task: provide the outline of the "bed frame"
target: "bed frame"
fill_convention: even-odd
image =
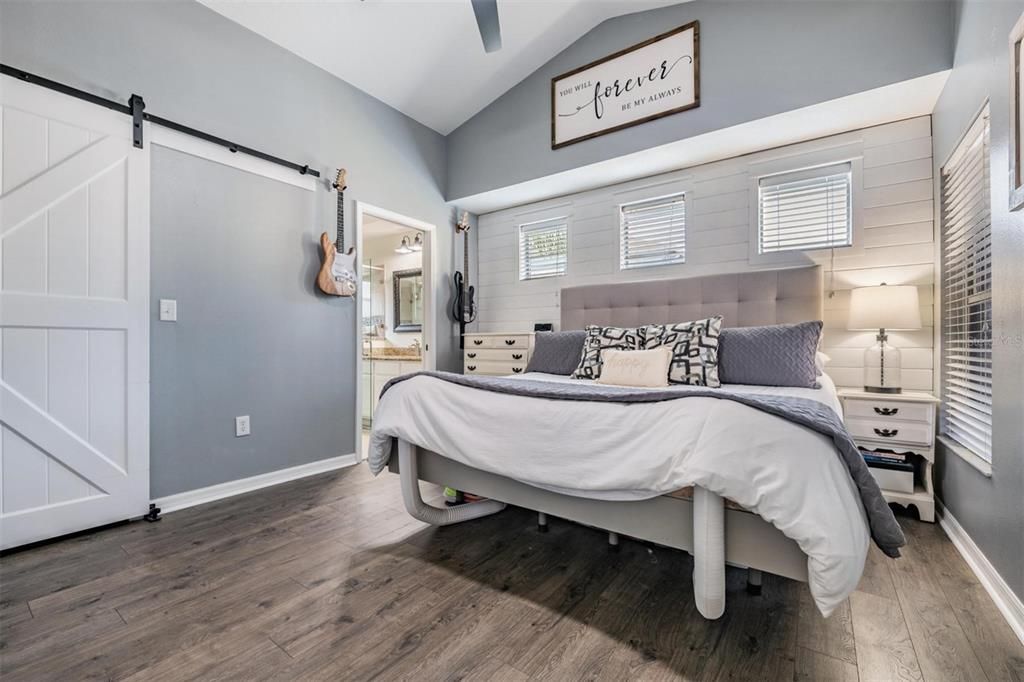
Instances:
[[[690,552],[694,557],[693,583],[696,606],[705,619],[721,617],[725,606],[725,564],[749,568],[748,586],[760,590],[760,570],[800,581],[807,581],[806,556],[796,543],[759,516],[744,510],[728,507],[721,496],[695,486],[691,498],[665,495],[641,501],[609,501],[575,497],[547,491],[465,465],[400,439],[397,456],[390,459],[389,469],[400,474],[406,510],[416,518],[435,525],[446,525],[499,512],[507,503],[537,511],[540,530],[546,529],[548,515],[608,530],[610,546],[617,547],[619,534]],[[720,314],[726,326],[750,326],[822,319],[822,274],[819,267],[811,267],[630,283],[605,284],[563,289],[561,293],[561,329],[579,329],[591,324],[633,326],[689,320]],[[490,499],[441,510],[423,502],[417,482],[421,480],[471,491]]]

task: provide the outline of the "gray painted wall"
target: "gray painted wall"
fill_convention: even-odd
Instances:
[[[937,483],[939,497],[1019,597],[1024,598],[1024,390],[1024,267],[1024,212],[1008,212],[1009,96],[1008,34],[1024,9],[1024,2],[999,2],[972,0],[955,6],[955,65],[933,115],[933,138],[936,179],[940,168],[987,98],[990,102],[993,253],[994,251],[993,444],[993,475],[989,480],[953,452],[939,451]]]
[[[354,451],[354,384],[356,339],[353,301],[316,296],[310,288],[315,264],[314,237],[323,229],[333,230],[335,195],[321,189],[314,200],[260,178],[168,152],[155,153],[153,171],[153,311],[158,298],[178,298],[181,307],[177,327],[152,323],[152,495],[162,496]],[[349,169],[348,199],[358,199],[440,226],[438,248],[441,277],[447,281],[454,251],[450,211],[443,199],[446,158],[444,138],[322,70],[194,2],[0,2],[0,58],[5,63],[123,101],[132,91],[144,95],[149,111],[317,168],[328,176],[340,164]],[[444,312],[447,290],[437,291],[438,367],[460,367],[456,339]],[[260,239],[240,249],[258,259],[265,281],[254,281],[229,263],[254,230]],[[251,414],[253,436],[235,440],[232,417]]]
[[[450,134],[447,197],[452,200],[616,157],[715,130],[950,68],[951,5],[943,0],[836,0],[815,2],[767,0],[748,1],[702,0],[612,19],[601,24]],[[553,151],[550,147],[550,78],[695,19],[700,21],[701,106],[695,109]]]

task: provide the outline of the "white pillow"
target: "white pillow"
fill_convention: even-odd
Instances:
[[[815,358],[816,370],[818,376],[822,375],[828,362],[832,359],[828,355],[818,351]]]
[[[650,350],[628,350],[606,349],[601,352],[602,367],[601,373],[596,382],[602,384],[637,387],[668,387],[668,371],[672,358],[672,350],[667,345]]]

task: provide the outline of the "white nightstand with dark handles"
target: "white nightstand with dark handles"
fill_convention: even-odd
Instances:
[[[866,450],[886,450],[916,456],[907,458],[915,461],[915,482],[913,493],[882,489],[886,501],[908,507],[915,506],[922,521],[934,522],[934,496],[932,475],[935,449],[936,412],[940,401],[929,393],[909,391],[897,394],[884,394],[845,389],[838,392],[842,401],[846,427],[859,447]]]

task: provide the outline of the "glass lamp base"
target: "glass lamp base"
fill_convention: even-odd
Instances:
[[[887,343],[887,338],[883,330],[878,337],[878,343],[866,350],[864,357],[864,390],[868,392],[893,394],[901,392],[901,355],[899,350]]]

